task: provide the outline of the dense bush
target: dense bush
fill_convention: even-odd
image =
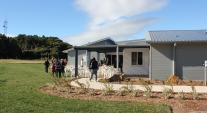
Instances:
[[[50,58],[52,57],[56,57],[65,58],[67,54],[63,54],[62,51],[67,49],[71,48],[71,45],[68,43],[64,42],[58,38],[56,37],[46,37],[43,35],[42,37],[35,35],[31,35],[19,34],[18,36],[14,37],[7,37],[4,35],[0,34],[0,58],[3,59],[9,58],[16,59],[37,59],[44,58],[49,56]]]

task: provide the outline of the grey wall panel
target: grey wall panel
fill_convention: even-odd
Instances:
[[[183,66],[202,66],[202,65],[207,58],[207,42],[202,42],[204,43],[177,43],[176,48],[176,75],[177,75],[183,78],[184,74],[183,76]],[[190,78],[192,78],[196,75],[190,74],[187,76]]]
[[[91,58],[92,56],[95,57],[97,60],[97,52],[91,52]]]
[[[105,58],[105,54],[104,53],[100,53],[100,60],[103,60]]]
[[[68,53],[68,65],[74,65],[75,63],[75,62],[74,58],[75,54],[74,50],[70,51]]]
[[[171,73],[172,75],[172,56],[174,55],[172,55],[173,44],[171,43],[165,44],[165,43],[163,44],[151,44],[152,54],[151,53],[152,57],[151,62],[152,63],[151,67],[152,79],[155,79],[166,80],[166,76],[167,78]]]
[[[152,80],[158,79],[159,80],[167,80],[167,79],[169,76],[169,70],[153,70],[152,73]]]
[[[74,51],[69,51],[68,56],[68,65],[74,65],[75,63],[75,51],[73,50]],[[82,59],[85,54],[86,56],[86,50],[78,50],[78,65],[80,65],[81,59]]]
[[[204,67],[202,66],[183,66],[182,68],[183,72],[182,72],[184,80],[186,79],[191,80],[204,80]]]

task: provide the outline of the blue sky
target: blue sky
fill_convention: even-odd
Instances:
[[[11,36],[16,36],[19,34],[34,35],[43,36],[41,35],[50,36],[54,36],[59,38],[65,42],[67,42],[73,45],[80,45],[100,39],[107,37],[114,39],[115,41],[128,40],[132,40],[136,39],[145,38],[146,31],[155,30],[192,30],[207,29],[207,17],[206,13],[207,9],[207,0],[0,0],[1,7],[0,8],[0,24],[2,24],[2,27],[0,27],[0,33],[4,34],[4,30],[3,25],[6,18],[8,22],[7,34]]]

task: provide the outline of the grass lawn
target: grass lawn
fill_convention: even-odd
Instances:
[[[109,113],[129,113],[133,112],[140,113],[170,113],[170,106],[163,104],[157,104],[138,102],[121,102],[113,101],[91,100],[69,99],[53,96],[39,92],[39,88],[43,86],[47,83],[53,83],[53,77],[48,73],[44,73],[44,64],[43,66],[44,61],[25,61],[19,60],[21,61],[15,60],[0,60],[0,113],[26,113],[30,112],[41,113],[63,113],[67,112],[74,113],[78,112]]]

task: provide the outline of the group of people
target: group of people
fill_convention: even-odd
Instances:
[[[98,63],[96,59],[94,59],[96,58],[92,56],[92,57],[89,64],[89,68],[91,72],[90,79],[89,78],[90,82],[93,77],[93,75],[95,75],[95,79],[97,82],[97,69],[98,71],[99,66],[104,65],[108,65],[108,59],[106,56],[103,60],[103,62],[101,59],[101,63]],[[115,68],[117,68],[116,57],[113,62],[114,69]],[[119,62],[119,67],[121,70],[120,71],[122,72],[122,68],[123,66],[122,62]]]
[[[55,74],[57,78],[60,78],[62,73],[63,75],[64,73],[64,69],[67,64],[67,60],[65,59],[60,59],[52,58],[51,67],[49,62],[47,58],[44,64],[45,66],[45,72],[48,73],[48,69],[50,65],[51,69],[51,70],[53,77],[54,75]],[[108,65],[108,58],[106,57],[102,60],[100,61],[102,62],[98,62],[95,58],[95,57],[92,56],[92,57],[89,64],[89,68],[91,72],[90,79],[89,79],[90,81],[93,77],[93,75],[95,75],[95,79],[97,82],[97,73],[99,66],[104,65]],[[116,57],[113,62],[114,68],[118,67],[115,65],[117,65],[116,62]],[[123,67],[121,62],[119,62],[119,67],[121,70],[122,73],[122,67]],[[82,59],[81,62],[81,67],[85,66],[84,65],[84,59]]]
[[[67,60],[65,59],[60,59],[52,58],[51,67],[49,62],[47,58],[44,64],[45,66],[45,72],[48,73],[48,69],[50,65],[51,69],[51,70],[53,77],[54,75],[55,74],[57,78],[60,78],[61,77],[61,73],[64,74],[64,69],[67,64]]]

